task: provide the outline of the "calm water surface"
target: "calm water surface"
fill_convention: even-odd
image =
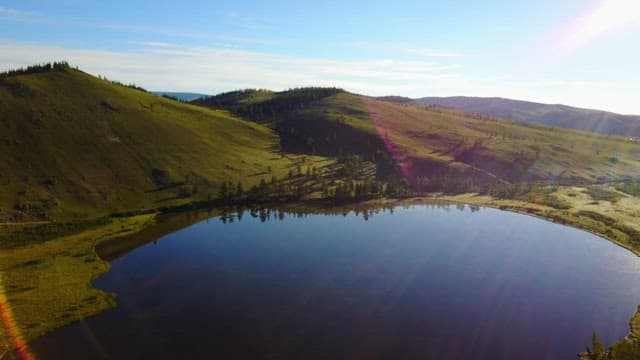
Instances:
[[[255,218],[246,213],[229,223],[215,217],[161,238],[112,262],[112,270],[95,282],[96,287],[117,293],[118,308],[56,331],[32,343],[38,359],[172,359],[177,358],[274,359],[573,359],[587,345],[594,330],[601,334],[605,344],[628,333],[628,322],[640,300],[640,262],[634,255],[589,233],[523,215],[486,208],[475,211],[454,206],[438,207],[421,205],[378,213],[366,220],[360,215],[309,215],[301,218],[287,214],[280,220],[277,212]]]

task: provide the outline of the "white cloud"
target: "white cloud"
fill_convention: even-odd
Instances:
[[[150,89],[163,89],[217,92],[246,87],[254,87],[278,89],[309,85],[328,85],[345,87],[352,91],[380,95],[396,90],[401,91],[421,83],[446,81],[463,76],[459,72],[463,67],[458,64],[446,64],[430,61],[413,61],[381,59],[363,61],[308,58],[264,53],[230,48],[186,47],[164,42],[141,42],[138,50],[126,52],[68,48],[6,42],[0,42],[0,67],[4,69],[55,60],[64,59],[91,73],[103,75],[124,82],[132,82]]]
[[[640,107],[637,102],[640,95],[638,87],[589,80],[579,81],[538,78],[518,78],[496,75],[485,77],[469,76],[470,69],[456,63],[430,59],[414,60],[377,59],[359,60],[323,59],[276,54],[221,47],[189,47],[163,42],[131,43],[139,46],[133,51],[113,51],[18,43],[0,40],[0,70],[56,60],[66,60],[90,73],[127,83],[133,83],[152,90],[193,91],[207,93],[215,93],[243,88],[267,88],[279,90],[300,86],[338,86],[353,92],[369,95],[400,95],[412,97],[465,95],[470,96],[497,96],[550,103],[558,103],[628,113],[640,113]]]

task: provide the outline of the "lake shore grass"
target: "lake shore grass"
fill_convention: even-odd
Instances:
[[[2,249],[0,253],[0,300],[4,300],[0,305],[3,315],[3,323],[0,327],[0,358],[9,351],[54,329],[97,314],[115,306],[115,294],[110,294],[92,287],[92,281],[109,270],[111,264],[99,258],[94,250],[96,245],[107,240],[138,232],[153,223],[155,215],[148,214],[122,218],[112,219],[108,224],[85,230],[75,234],[27,246]]]
[[[79,233],[25,246],[3,249],[0,253],[0,299],[6,299],[3,309],[10,311],[12,324],[5,324],[0,329],[0,358],[22,341],[28,342],[54,329],[97,314],[116,306],[115,296],[95,288],[91,285],[95,279],[110,269],[108,261],[166,234],[221,213],[221,209],[208,209],[195,213],[179,212],[168,217],[154,213],[125,217],[111,218],[108,223],[84,230]],[[401,199],[382,198],[336,205],[322,200],[315,200],[273,205],[292,211],[363,211],[380,207],[388,208],[438,202],[488,207],[517,212],[589,231],[631,251],[640,257],[640,245],[634,241],[634,235],[624,232],[640,230],[633,221],[640,206],[640,198],[629,196],[623,193],[613,202],[591,199],[592,190],[568,186],[554,188],[554,195],[570,206],[564,206],[560,209],[547,205],[511,199],[498,199],[487,196],[474,194],[447,195],[439,194]],[[625,341],[637,341],[640,337],[640,309],[630,321],[630,332]],[[104,258],[97,255],[97,246]],[[22,337],[16,341],[15,334]]]

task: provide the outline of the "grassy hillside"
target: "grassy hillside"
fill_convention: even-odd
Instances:
[[[289,152],[303,154],[315,154],[335,158],[344,161],[356,155],[360,161],[367,161],[376,165],[376,175],[378,179],[393,180],[397,175],[394,164],[360,96],[335,88],[303,88],[274,93],[266,90],[246,90],[228,93],[195,101],[195,103],[209,107],[226,109],[235,114],[258,123],[267,125],[279,134],[281,148]]]
[[[453,97],[430,97],[415,100],[419,103],[426,105],[433,105],[451,108],[492,117],[496,117],[526,122],[533,122],[547,125],[614,135],[640,137],[640,116],[622,115],[603,111],[577,108],[564,105],[550,104],[544,104],[499,98]]]
[[[427,189],[440,190],[443,181],[450,184],[461,179],[451,176],[446,179],[438,178],[445,170],[472,173],[477,178],[495,178],[511,183],[531,182],[565,184],[627,181],[640,176],[640,145],[623,138],[533,124],[527,124],[491,119],[457,111],[411,104],[400,104],[368,98],[365,102],[383,137],[392,149],[397,163],[403,164],[409,177],[417,181],[422,178]]]
[[[640,176],[640,144],[622,138],[487,118],[453,110],[364,97],[335,88],[307,88],[278,92],[263,90],[243,90],[195,100],[196,106],[156,96],[141,90],[99,79],[67,66],[54,70],[3,76],[0,83],[0,222],[44,220],[64,221],[93,218],[116,212],[156,208],[218,197],[222,183],[242,183],[244,189],[269,181],[283,179],[304,173],[315,178],[316,182],[296,181],[309,193],[324,196],[336,190],[335,179],[363,180],[369,176],[388,183],[400,182],[399,173],[417,191],[486,192],[496,185],[530,183],[582,184],[629,181]],[[321,179],[332,180],[332,185],[320,185]],[[333,158],[339,163],[330,169]]]
[[[195,101],[201,105],[228,110],[233,113],[271,127],[279,133],[281,146],[291,152],[314,153],[330,156],[355,153],[369,159],[376,159],[376,153],[394,157],[392,162],[414,186],[417,191],[441,191],[445,181],[450,184],[458,180],[452,175],[470,174],[472,178],[464,177],[457,179],[476,180],[480,182],[581,184],[629,181],[640,176],[640,143],[631,142],[626,138],[578,131],[542,125],[489,118],[455,110],[412,103],[403,98],[391,97],[376,99],[348,93],[339,89],[310,89],[291,90],[277,93],[265,90],[247,90],[228,93]]]
[[[295,166],[296,156],[280,153],[278,135],[268,127],[238,119],[227,112],[211,110],[170,100],[136,89],[96,78],[80,71],[66,67],[61,70],[5,76],[0,81],[0,223],[34,220],[69,220],[89,218],[119,211],[160,207],[215,196],[219,184],[224,181],[241,181],[247,188],[273,176],[282,177]]]

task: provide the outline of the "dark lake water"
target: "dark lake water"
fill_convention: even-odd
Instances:
[[[629,321],[640,301],[640,260],[631,253],[589,233],[523,215],[486,208],[422,205],[383,211],[364,219],[362,214],[293,216],[275,211],[254,218],[246,211],[240,220],[223,223],[219,217],[203,221],[163,237],[113,261],[111,271],[96,281],[96,287],[117,293],[118,308],[58,330],[32,343],[32,349],[39,359],[179,359],[183,358],[266,359],[573,359],[589,343],[593,330],[598,332],[606,344],[627,334]]]

